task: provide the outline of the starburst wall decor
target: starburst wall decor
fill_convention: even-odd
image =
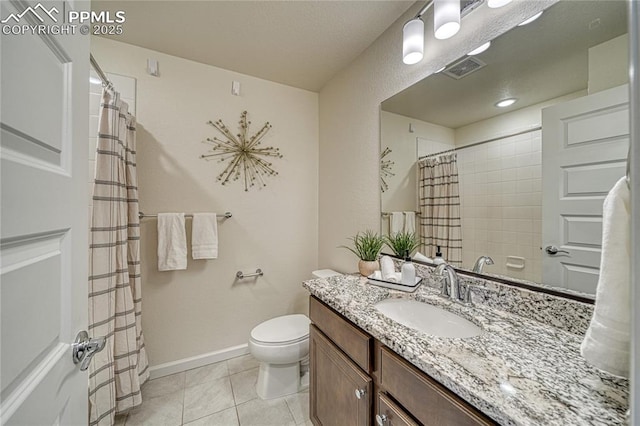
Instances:
[[[207,122],[221,133],[224,139],[214,138],[208,138],[202,142],[212,144],[211,154],[203,154],[199,158],[210,159],[219,156],[219,162],[230,160],[225,169],[215,179],[225,185],[231,180],[235,181],[240,179],[244,181],[245,192],[257,184],[263,187],[267,186],[264,177],[279,175],[272,167],[272,163],[266,160],[269,157],[283,158],[278,148],[270,147],[260,147],[262,139],[272,127],[267,121],[259,132],[250,137],[247,136],[249,126],[251,122],[247,120],[247,111],[243,111],[239,123],[240,133],[234,136],[221,119],[215,122]]]
[[[386,147],[381,154],[380,159],[380,166],[381,192],[385,192],[389,187],[387,181],[390,178],[396,175],[392,171],[395,162],[384,158],[388,155],[393,151],[388,147]]]

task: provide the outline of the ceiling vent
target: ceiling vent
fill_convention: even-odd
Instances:
[[[442,73],[448,76],[457,80],[461,79],[478,70],[486,66],[486,64],[480,60],[472,56],[467,56],[461,60],[447,67]]]
[[[461,6],[461,18],[463,18],[478,7],[485,1],[483,0],[462,0],[460,4]]]

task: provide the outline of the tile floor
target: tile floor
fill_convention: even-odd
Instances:
[[[258,363],[250,354],[180,373],[148,381],[142,388],[143,404],[125,415],[116,417],[116,426],[136,426],[140,425],[159,426],[263,426],[271,425],[284,426],[313,425],[309,419],[309,395],[307,391],[272,400],[264,401],[257,396],[255,389],[258,373]]]

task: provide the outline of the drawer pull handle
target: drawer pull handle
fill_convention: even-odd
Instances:
[[[380,426],[384,426],[387,422],[388,418],[385,414],[377,414],[376,417],[377,424]]]
[[[358,399],[362,399],[362,397],[366,394],[366,390],[364,389],[357,389],[355,390],[355,394],[357,398]]]

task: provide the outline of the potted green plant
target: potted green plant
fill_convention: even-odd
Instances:
[[[419,243],[414,233],[404,232],[399,232],[389,236],[384,237],[385,242],[388,247],[393,251],[396,256],[404,259],[407,255],[411,256],[414,250],[419,247]]]
[[[349,239],[353,241],[353,247],[341,246],[339,247],[348,249],[359,258],[358,268],[361,275],[368,276],[379,269],[378,256],[384,244],[384,238],[371,230],[367,230],[362,233],[359,232],[354,236]]]

